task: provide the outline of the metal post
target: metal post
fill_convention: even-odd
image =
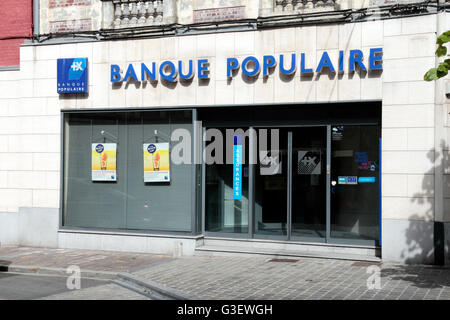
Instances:
[[[288,131],[288,158],[287,181],[288,185],[287,192],[287,238],[289,241],[291,237],[292,219],[292,155],[293,135],[292,131]]]

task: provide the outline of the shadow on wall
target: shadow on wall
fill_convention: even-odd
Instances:
[[[444,172],[449,159],[448,150],[448,146],[442,141],[439,151],[431,150],[427,153],[427,157],[433,164],[432,168],[425,175],[422,181],[422,192],[414,194],[411,201],[422,207],[426,207],[427,209],[424,215],[420,215],[415,214],[411,216],[408,227],[405,234],[406,238],[407,249],[403,250],[401,255],[406,263],[416,263],[419,261],[430,261],[437,265],[443,265],[450,260],[448,252],[445,247],[445,240],[444,223],[434,221],[435,201],[435,172]]]

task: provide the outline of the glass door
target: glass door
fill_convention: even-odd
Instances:
[[[301,127],[292,129],[292,170],[291,175],[292,179],[291,186],[291,239],[300,240],[324,242],[326,235],[327,193],[327,127],[323,126],[315,127]]]
[[[265,128],[257,130],[266,130],[271,138],[268,143],[260,138],[258,142],[258,160],[255,170],[254,236],[258,238],[288,239],[320,242],[324,242],[326,236],[327,190],[327,126],[322,126],[312,127]]]
[[[258,238],[288,239],[288,203],[290,196],[288,192],[289,168],[288,136],[291,132],[285,128],[261,128],[256,131],[260,133],[258,141],[258,160],[254,170],[255,174],[255,194],[254,217],[254,235]]]

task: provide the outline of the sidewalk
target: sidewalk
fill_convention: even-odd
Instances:
[[[116,276],[125,272],[141,285],[146,282],[155,284],[182,292],[187,298],[214,299],[372,299],[450,299],[450,269],[446,267],[397,265],[388,263],[357,262],[340,260],[307,258],[291,259],[277,259],[246,256],[218,257],[200,256],[173,258],[160,255],[81,250],[13,247],[0,247],[0,265],[29,267],[30,271],[48,268],[64,270],[71,265],[78,265],[82,271],[89,270]],[[373,268],[379,268],[381,277],[380,289],[368,289],[368,278],[374,273],[368,273]],[[96,294],[95,290],[101,291],[104,297],[108,290],[119,290],[117,286],[110,285],[92,290],[92,295]],[[74,292],[59,298],[77,298],[78,293]]]
[[[175,259],[163,264],[154,265],[134,273],[138,276],[182,291],[189,295],[197,296],[202,299],[281,299],[285,300],[294,299],[445,299],[450,299],[450,269],[430,266],[411,266],[382,263],[358,262],[339,260],[306,258],[298,259],[280,259],[245,257],[217,257],[197,256]],[[368,269],[372,264],[381,268],[381,289],[368,290],[367,281],[371,274],[367,273]]]
[[[130,272],[138,270],[153,263],[168,259],[169,257],[161,255],[121,252],[103,251],[68,249],[34,248],[26,247],[0,247],[0,268],[8,267],[9,271],[32,273],[39,273],[44,272],[48,274],[51,271],[64,273],[68,267],[73,265],[77,266],[88,276],[115,279],[117,273],[124,272]]]

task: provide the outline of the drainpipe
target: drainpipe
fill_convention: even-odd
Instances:
[[[34,0],[34,4],[33,11],[34,13],[33,22],[34,27],[33,34],[34,32],[33,36],[37,36],[39,33],[39,1],[41,0]]]

